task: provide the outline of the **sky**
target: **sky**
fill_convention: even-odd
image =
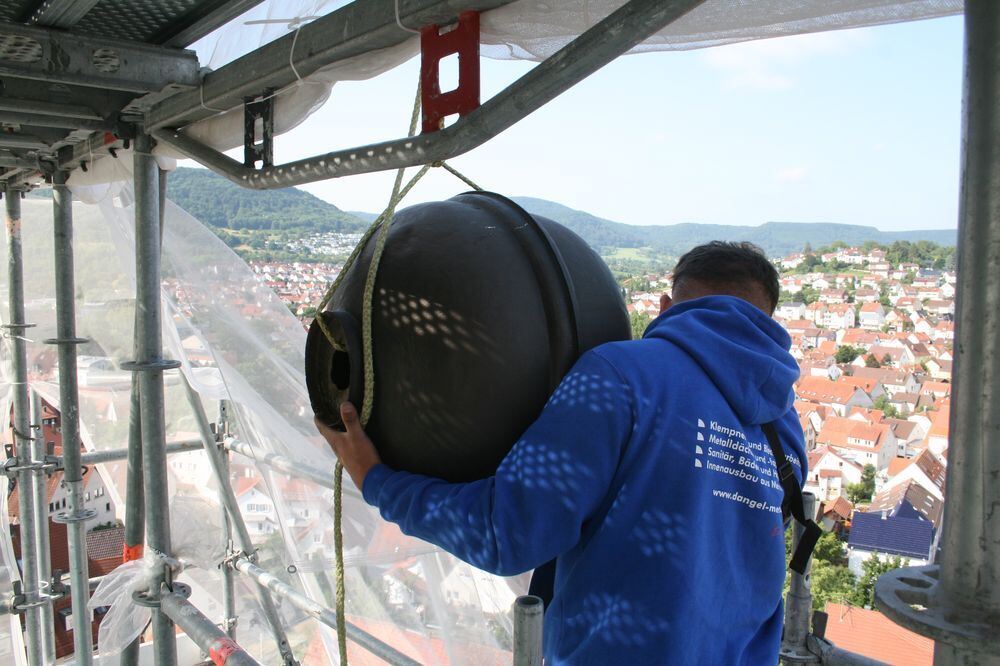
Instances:
[[[635,54],[621,57],[489,142],[449,162],[486,189],[507,195],[541,197],[609,219],[630,224],[703,223],[757,225],[770,221],[859,223],[889,230],[953,228],[957,227],[962,59],[962,18],[958,16],[910,23],[764,40],[694,51]],[[275,139],[276,163],[405,135],[417,79],[418,61],[414,59],[374,80],[337,83],[327,104],[296,129]],[[385,173],[330,180],[302,187],[342,209],[378,212],[386,205],[394,174]],[[530,63],[482,59],[483,100],[487,99],[534,66]],[[452,176],[437,168],[410,193],[404,204],[447,198],[468,189]]]

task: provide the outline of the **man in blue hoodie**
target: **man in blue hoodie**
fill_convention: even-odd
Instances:
[[[771,317],[778,300],[778,274],[761,252],[750,244],[714,242],[692,249],[676,264],[672,297],[663,295],[661,312],[639,340],[601,345],[583,355],[554,392],[538,419],[515,444],[492,478],[457,484],[391,469],[381,463],[349,403],[342,407],[345,434],[318,425],[366,500],[406,533],[433,543],[477,567],[501,575],[519,574],[557,558],[554,595],[545,615],[544,650],[547,664],[776,664],[782,628],[782,585],[786,570],[781,486],[762,424],[773,423],[800,485],[806,464],[802,433],[792,406],[798,367],[789,353],[790,337]]]

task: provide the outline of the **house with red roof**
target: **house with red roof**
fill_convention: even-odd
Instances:
[[[871,330],[880,330],[885,323],[886,312],[881,304],[877,302],[867,302],[861,306],[859,314],[859,324],[861,328]]]
[[[802,399],[828,407],[839,416],[846,416],[850,407],[862,407],[869,408],[873,406],[873,401],[870,395],[863,390],[855,386],[819,377],[808,376],[800,379],[796,388],[796,395]]]
[[[898,445],[891,429],[883,423],[873,424],[849,418],[831,417],[826,422],[817,436],[817,445],[830,447],[835,450],[842,456],[862,465],[872,464],[876,470],[883,470],[887,468],[891,459],[895,457]]]
[[[936,411],[928,412],[930,423],[927,439],[927,447],[935,454],[940,455],[948,448],[950,421],[950,403],[944,405]]]
[[[839,496],[830,501],[821,502],[818,511],[817,521],[824,530],[833,532],[839,535],[846,529],[853,514],[854,506],[845,496]]]
[[[844,303],[829,303],[817,322],[827,328],[835,330],[853,328],[855,324],[855,311],[852,304]]]
[[[808,474],[804,486],[804,490],[812,493],[821,501],[832,501],[845,494],[847,485],[860,483],[863,472],[862,466],[830,447],[822,446],[808,453]]]
[[[946,482],[946,465],[944,459],[936,455],[928,449],[924,449],[911,459],[896,459],[886,473],[877,477],[877,491],[881,492],[886,489],[913,481],[940,501],[944,501],[944,493]]]
[[[945,382],[950,382],[952,378],[952,367],[953,362],[948,360],[943,360],[939,358],[932,358],[926,361],[926,365],[929,375],[935,380]]]
[[[863,378],[877,382],[884,388],[886,394],[891,396],[899,392],[918,392],[920,385],[913,373],[903,370],[895,370],[891,368],[881,368],[853,367],[850,374],[856,378]]]

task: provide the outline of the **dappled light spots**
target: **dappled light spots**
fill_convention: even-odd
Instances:
[[[685,529],[676,514],[671,514],[658,509],[644,511],[630,534],[630,539],[638,543],[638,551],[647,557],[657,557],[667,555],[679,555],[685,539]]]
[[[501,358],[493,335],[483,326],[479,324],[469,325],[461,314],[439,302],[433,301],[425,297],[381,288],[377,299],[378,311],[390,327],[403,331],[409,331],[423,339],[440,341],[447,348],[454,351],[461,350],[473,356],[483,356],[498,362]]]
[[[650,642],[664,640],[663,634],[669,627],[669,622],[641,604],[610,593],[589,594],[584,600],[582,609],[579,613],[567,617],[566,625],[573,630],[573,635],[594,637],[610,645],[630,647],[638,647]]]
[[[575,498],[581,494],[586,484],[596,478],[595,472],[571,456],[570,452],[563,450],[556,450],[541,443],[521,440],[514,447],[503,462],[497,472],[498,481],[519,485],[531,490],[554,491],[560,494],[560,502],[568,509],[572,511],[576,509]]]
[[[599,375],[579,372],[573,372],[564,378],[549,400],[549,407],[554,408],[570,408],[583,407],[595,413],[606,413],[615,411],[620,408],[620,401],[616,404],[614,397],[620,394],[627,388],[620,383],[611,381]]]

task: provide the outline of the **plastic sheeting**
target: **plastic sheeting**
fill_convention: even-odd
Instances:
[[[709,0],[633,49],[630,53],[698,49],[743,41],[933,18],[962,13],[963,0]],[[624,4],[624,0],[521,0],[481,14],[481,55],[491,58],[542,61]],[[214,69],[345,5],[348,0],[268,0],[194,45],[203,61]],[[327,101],[335,82],[373,78],[419,54],[419,40],[415,34],[397,46],[335,63],[278,92],[275,107],[275,134],[293,129]],[[221,151],[243,145],[243,112],[240,106],[189,126],[190,135]],[[420,26],[401,26],[399,30],[412,32]],[[294,52],[288,58],[294,63]]]
[[[283,303],[210,230],[172,203],[166,204],[163,255],[164,356],[182,360],[182,370],[165,372],[165,409],[168,441],[194,438],[197,430],[178,372],[185,372],[214,421],[221,399],[231,402],[231,434],[259,449],[332,473],[335,459],[315,431],[303,376],[305,331]],[[348,621],[423,663],[478,664],[509,663],[511,634],[509,606],[525,584],[488,576],[383,522],[345,479],[344,530]],[[96,203],[74,205],[78,334],[92,341],[79,347],[81,429],[87,450],[121,449],[127,445],[130,373],[120,370],[120,363],[131,358],[134,309],[134,202],[130,180],[131,154],[122,152],[116,160],[102,160],[118,171],[111,185],[75,189],[78,196]],[[334,605],[332,492],[233,454],[230,481],[259,554],[259,564],[330,608]],[[168,457],[174,556],[186,565],[179,579],[193,587],[192,602],[216,622],[222,619],[220,560],[224,557],[221,510],[215,481],[202,451]],[[27,315],[31,323],[28,360],[31,388],[58,407],[57,368],[54,348],[38,342],[55,334],[51,201],[24,200],[23,231]],[[276,598],[293,650],[303,663],[336,663],[336,633]],[[280,662],[251,583],[238,574],[238,640],[263,663]],[[125,462],[99,465],[120,519],[124,519]],[[129,631],[129,613],[109,613],[105,621],[121,618],[123,625],[108,625],[104,649],[120,645]],[[381,663],[351,643],[350,652],[353,663]],[[109,574],[125,585],[136,572],[125,569]],[[121,594],[117,604],[130,602]]]

